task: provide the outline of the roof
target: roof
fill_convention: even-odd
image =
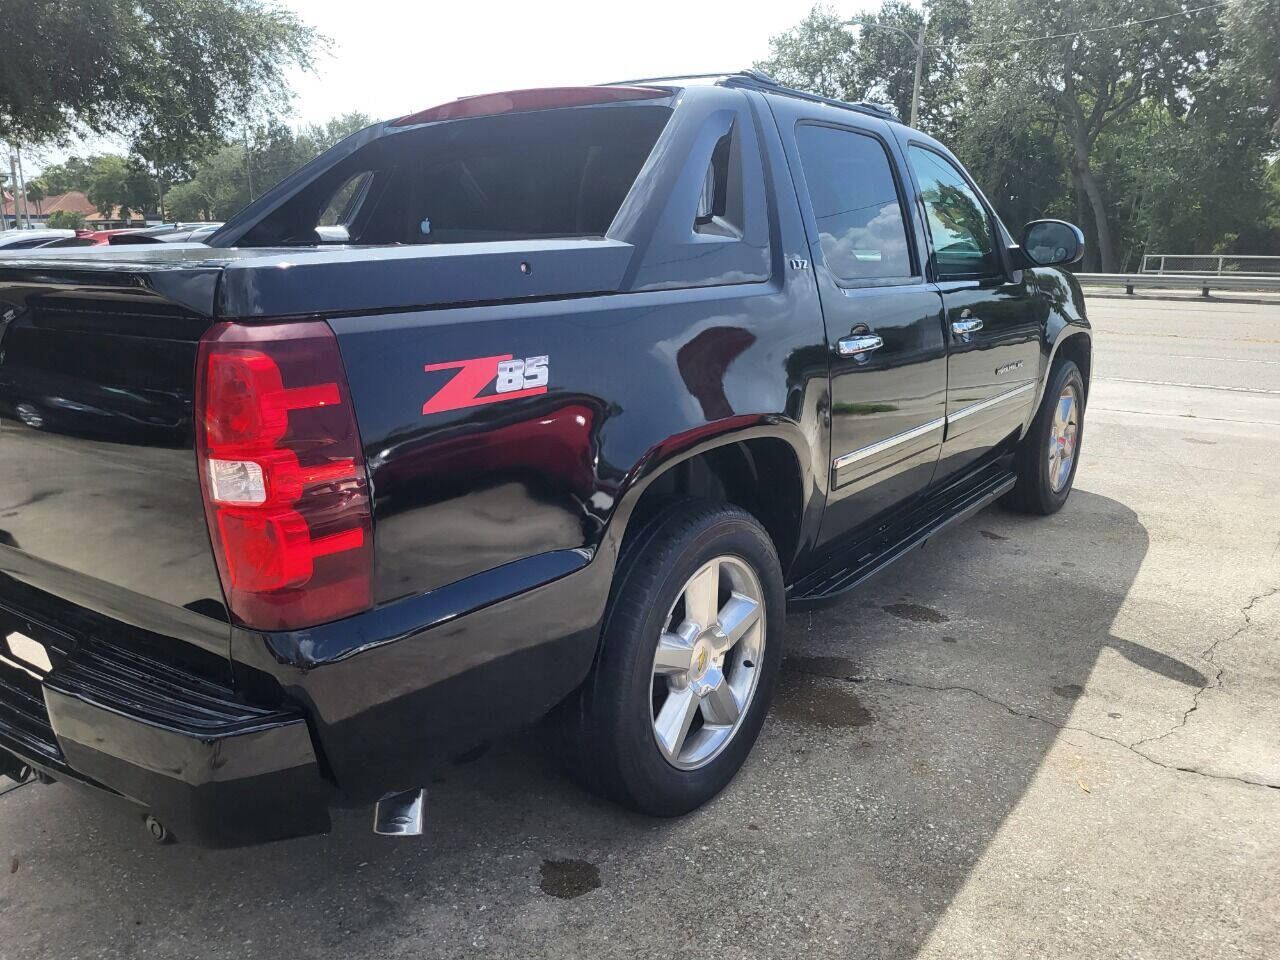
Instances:
[[[34,201],[28,200],[26,206],[31,215],[44,215],[61,210],[79,212],[87,217],[98,211],[83,192],[72,191],[63,194],[51,195],[42,199],[38,206]],[[15,204],[10,192],[6,191],[4,205],[4,215],[13,217]]]
[[[47,196],[37,204],[29,199],[26,204],[27,210],[32,216],[44,217],[56,211],[70,211],[82,214],[88,223],[140,220],[140,216],[133,214],[125,217],[119,207],[113,208],[110,216],[103,216],[82,191],[70,191],[65,193]],[[7,217],[15,216],[15,204],[10,191],[4,191],[3,215]]]

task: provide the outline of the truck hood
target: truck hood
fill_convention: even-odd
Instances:
[[[48,284],[150,290],[164,299],[211,319],[364,313],[445,305],[598,294],[619,291],[633,251],[632,245],[605,238],[592,237],[393,247],[334,246],[263,248],[215,248],[196,243],[23,251],[0,255],[0,277],[9,282],[43,287]]]

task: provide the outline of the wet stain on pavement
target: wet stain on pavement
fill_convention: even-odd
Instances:
[[[824,661],[853,668],[853,663],[837,658],[788,658],[784,663],[784,671],[780,676],[772,712],[780,718],[810,725],[834,728],[854,728],[866,726],[874,722],[874,717],[864,706],[845,680],[849,678],[838,665],[836,675],[802,671]],[[806,661],[798,666],[793,660]]]
[[[855,680],[860,672],[856,664],[850,659],[838,657],[808,656],[789,656],[783,661],[782,668],[783,673],[795,673],[844,680]]]
[[[937,610],[927,606],[911,603],[896,603],[882,606],[883,610],[900,619],[920,623],[941,623],[948,622],[948,618]]]
[[[991,531],[985,530],[980,530],[980,534],[985,538],[994,541],[1006,541],[1010,538]]]
[[[946,643],[958,643],[957,638],[952,636],[942,636],[942,641]]]
[[[559,899],[573,899],[600,887],[600,876],[597,866],[587,861],[575,859],[544,860],[541,865],[541,876],[540,887],[543,892]]]
[[[1078,699],[1083,693],[1083,687],[1077,684],[1065,684],[1051,687],[1052,691],[1057,695],[1066,699]]]

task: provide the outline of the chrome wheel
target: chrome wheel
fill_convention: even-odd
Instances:
[[[39,409],[32,405],[27,403],[20,403],[15,407],[15,411],[20,421],[29,427],[36,429],[41,429],[45,424],[44,418]]]
[[[653,734],[663,757],[675,767],[686,770],[700,768],[720,754],[735,735],[756,691],[766,637],[763,591],[758,576],[741,558],[722,555],[704,564],[689,578],[669,612],[655,654],[651,687]]]
[[[1055,493],[1060,493],[1069,481],[1076,456],[1079,421],[1079,404],[1076,388],[1069,384],[1063,390],[1058,399],[1053,415],[1048,446],[1048,476],[1051,489]]]

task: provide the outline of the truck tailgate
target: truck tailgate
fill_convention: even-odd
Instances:
[[[206,649],[204,673],[227,673],[228,632],[220,584],[210,549],[193,450],[192,413],[196,348],[212,309],[219,268],[210,264],[96,267],[30,262],[0,265],[0,606],[14,606],[29,587],[64,600],[77,609],[138,628],[135,636],[174,646],[174,637]],[[163,658],[188,660],[181,650],[169,649]]]

